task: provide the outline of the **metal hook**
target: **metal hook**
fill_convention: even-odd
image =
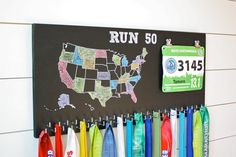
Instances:
[[[90,128],[90,124],[91,123],[87,122],[87,128]]]
[[[62,129],[63,133],[65,130],[65,126],[63,124]]]
[[[146,117],[149,117],[149,111],[146,112]]]
[[[65,43],[62,43],[62,48],[64,51],[65,47]]]
[[[122,114],[121,113],[121,117],[123,121],[123,124],[127,123],[127,116],[125,116]]]
[[[130,118],[130,114],[128,112],[127,117],[128,118]]]
[[[150,118],[153,119],[154,115],[154,109],[150,114]]]
[[[49,128],[51,128],[51,122],[49,122],[48,125]]]
[[[104,121],[104,118],[102,121],[102,126],[104,126],[105,128],[106,124],[107,120],[108,122],[108,116],[106,116]]]
[[[48,133],[49,133],[49,132],[51,128],[51,122],[48,122],[48,124],[45,129],[45,132]]]
[[[113,125],[113,121],[111,119],[110,122],[111,128]]]
[[[201,46],[200,45],[200,41],[199,40],[195,40],[195,46],[196,48],[200,48]]]
[[[102,126],[106,127],[104,126],[106,126],[106,122],[104,121],[102,122]]]
[[[169,38],[170,39],[166,39],[166,45],[168,46],[172,46],[171,39]]]
[[[97,123],[97,125],[102,125],[102,119],[103,118],[99,117]]]
[[[68,47],[68,43],[63,43],[63,48],[67,48]]]

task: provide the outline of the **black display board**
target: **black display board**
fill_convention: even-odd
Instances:
[[[164,93],[161,91],[162,75],[162,63],[161,46],[166,44],[166,39],[171,38],[173,45],[188,45],[193,46],[195,40],[199,40],[201,45],[205,48],[205,34],[165,31],[115,28],[53,25],[33,24],[33,68],[34,124],[34,136],[38,137],[41,130],[45,128],[50,121],[52,125],[59,122],[66,125],[65,122],[74,123],[82,119],[89,120],[93,117],[94,118],[117,115],[138,112],[145,112],[155,110],[161,110],[173,108],[179,108],[194,105],[204,104],[204,98],[205,88],[199,91],[172,93]],[[131,63],[139,63],[139,69],[135,69],[136,64],[131,65]],[[128,76],[131,80],[128,84],[124,84]],[[66,60],[73,63],[62,64]],[[82,56],[74,56],[75,52],[80,54]],[[125,72],[129,75],[124,77]],[[119,80],[113,82],[109,80]],[[99,78],[101,81],[95,80]],[[74,85],[76,81],[77,85]]]

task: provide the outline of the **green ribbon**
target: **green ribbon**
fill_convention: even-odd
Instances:
[[[209,127],[210,123],[209,125],[210,120],[209,113],[207,107],[202,106],[200,109],[202,119],[203,127],[203,157],[209,157],[209,133],[210,125]]]
[[[136,112],[134,116],[135,124],[136,124],[134,128],[133,145],[133,157],[145,157],[145,139],[144,126],[142,114],[137,113]]]
[[[102,139],[102,135],[98,127],[96,126],[98,125],[92,125],[94,126],[90,127],[89,132],[91,143],[90,153],[90,157],[102,157],[102,143],[103,145]]]
[[[203,155],[203,134],[202,123],[202,119],[200,111],[195,111],[193,115],[193,143],[194,157],[202,157]]]
[[[153,139],[153,146],[152,151],[153,157],[160,157],[161,155],[161,147],[160,143],[161,135],[160,137],[161,133],[160,135],[161,124],[160,113],[156,112],[154,112],[153,115],[153,137],[152,135]]]

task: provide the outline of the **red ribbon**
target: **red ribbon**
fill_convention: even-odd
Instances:
[[[161,128],[161,151],[162,157],[171,157],[172,145],[172,138],[171,127],[171,123],[169,117],[166,115],[164,115],[163,118],[163,122]]]
[[[54,157],[53,147],[51,142],[49,134],[47,133],[43,130],[40,134],[39,141],[38,156],[39,157]]]
[[[60,125],[56,124],[55,126],[56,130],[55,137],[55,149],[56,157],[63,157],[64,156],[63,152],[63,148],[61,136],[61,129]]]

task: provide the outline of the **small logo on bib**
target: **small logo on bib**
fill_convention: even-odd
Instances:
[[[176,73],[177,67],[177,63],[175,59],[174,58],[170,58],[166,60],[165,64],[165,68],[168,73],[173,74],[175,71]]]

